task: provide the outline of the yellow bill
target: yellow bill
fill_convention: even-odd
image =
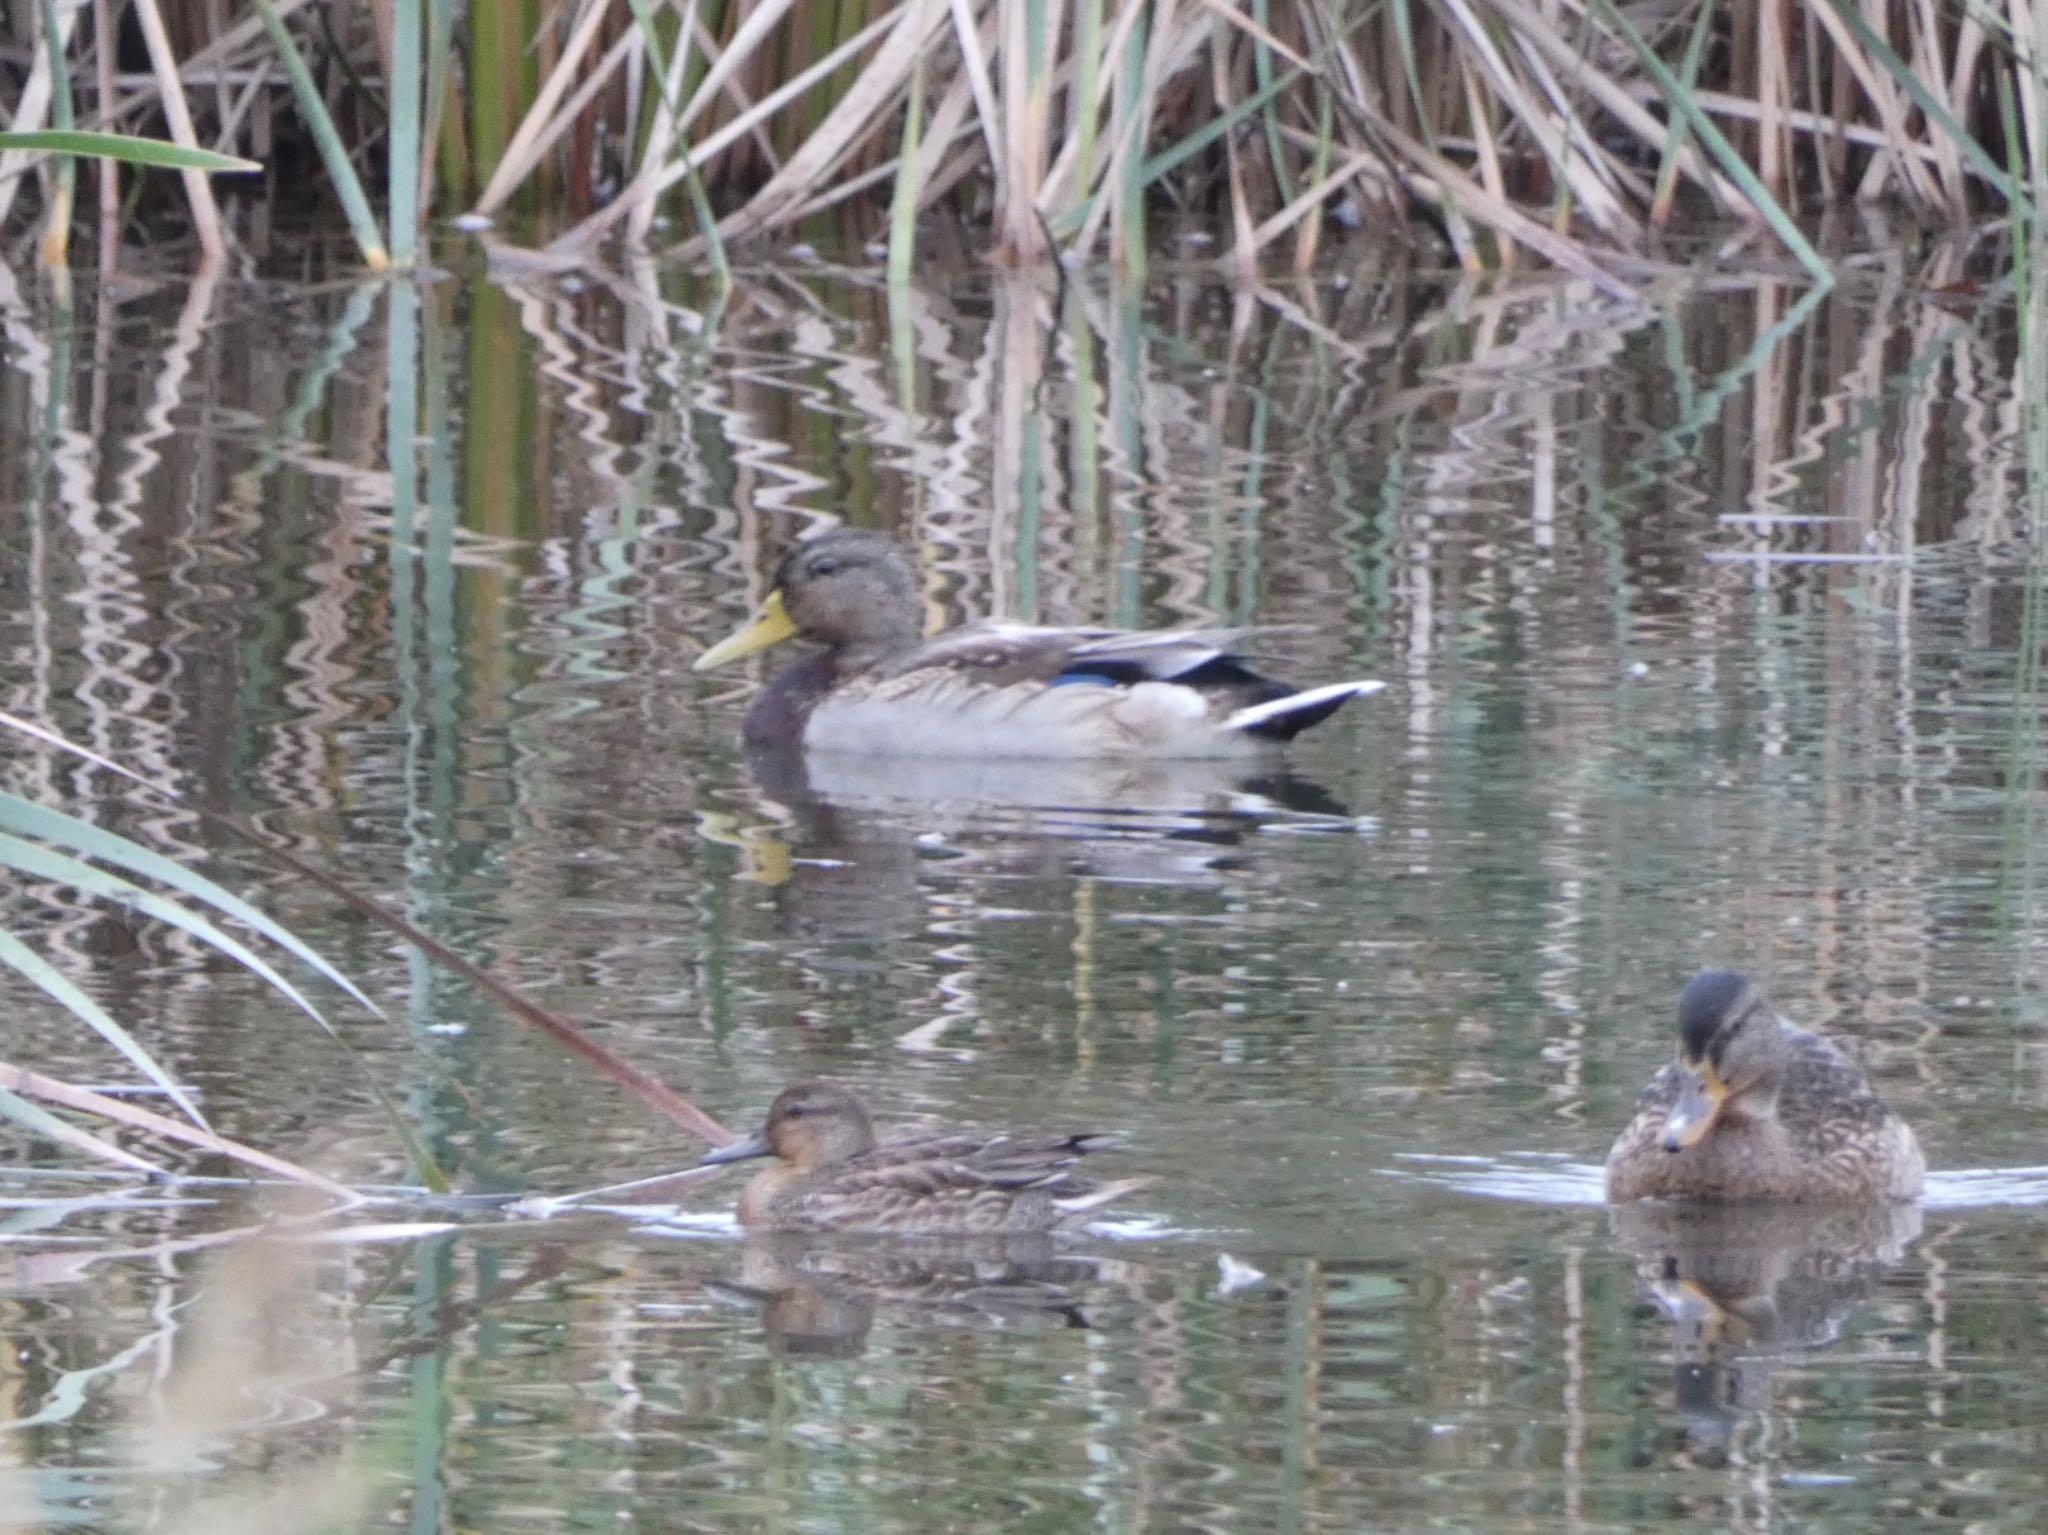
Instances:
[[[1695,1069],[1688,1069],[1680,1098],[1667,1116],[1662,1143],[1667,1151],[1676,1151],[1697,1145],[1711,1130],[1729,1095],[1728,1089],[1710,1063]]]
[[[787,612],[780,589],[769,594],[751,621],[703,653],[693,664],[693,671],[706,671],[771,647],[797,634],[797,628]]]

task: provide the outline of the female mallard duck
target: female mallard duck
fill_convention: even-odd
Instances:
[[[743,1192],[736,1211],[741,1224],[752,1229],[793,1231],[864,1230],[911,1234],[1026,1233],[1050,1231],[1148,1183],[1144,1178],[1098,1184],[1072,1170],[1080,1157],[1109,1145],[1107,1137],[1085,1134],[1024,1136],[950,1132],[917,1133],[878,1144],[863,1105],[850,1091],[832,1082],[814,1081],[786,1088],[773,1100],[762,1132],[703,1156],[700,1166],[774,1155],[780,1164],[755,1175]]]
[[[1123,631],[984,623],[923,639],[917,581],[908,557],[891,539],[865,530],[834,530],[799,543],[782,558],[770,592],[753,621],[697,658],[695,670],[704,671],[799,635],[823,647],[782,672],[756,702],[745,725],[748,741],[882,756],[1076,758],[1122,757],[1227,758],[1256,756],[1322,720],[1351,698],[1381,690],[1380,681],[1351,681],[1296,691],[1258,675],[1237,652],[1246,631]]]
[[[1910,1128],[1886,1107],[1861,1070],[1827,1040],[1786,1023],[1749,978],[1734,971],[1707,971],[1687,984],[1679,1004],[1680,1060],[1659,1070],[1638,1101],[1636,1114],[1613,1146],[1606,1164],[1607,1194],[1614,1201],[1660,1198],[1712,1201],[1905,1202],[1919,1197],[1925,1172],[1924,1157]]]

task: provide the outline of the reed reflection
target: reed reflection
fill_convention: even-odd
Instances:
[[[1096,1327],[1118,1308],[1133,1307],[1146,1270],[1129,1262],[1057,1250],[1046,1234],[911,1240],[787,1233],[751,1235],[744,1244],[737,1279],[708,1282],[709,1292],[729,1304],[757,1308],[763,1335],[773,1353],[791,1359],[831,1360],[857,1357],[867,1350],[877,1320],[908,1329],[958,1329],[1030,1333]]]

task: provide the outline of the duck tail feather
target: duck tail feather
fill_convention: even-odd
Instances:
[[[1236,710],[1222,722],[1225,729],[1283,741],[1322,721],[1353,697],[1364,697],[1382,691],[1388,684],[1374,679],[1360,679],[1307,689]]]

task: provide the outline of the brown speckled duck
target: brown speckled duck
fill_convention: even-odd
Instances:
[[[1113,1143],[1102,1135],[993,1135],[970,1132],[920,1132],[878,1143],[865,1108],[854,1094],[833,1082],[813,1081],[785,1088],[772,1103],[761,1133],[706,1154],[700,1164],[719,1164],[772,1154],[779,1163],[755,1176],[742,1193],[736,1214],[743,1227],[773,1231],[880,1231],[920,1235],[1045,1232],[1071,1223],[1151,1181],[1141,1178],[1099,1184],[1073,1170],[1079,1158]]]
[[[1635,1115],[1613,1146],[1606,1163],[1607,1197],[1615,1202],[1652,1198],[1730,1202],[1907,1202],[1920,1197],[1925,1161],[1912,1130],[1886,1107],[1861,1070],[1829,1042],[1782,1020],[1750,977],[1718,969],[1695,976],[1679,1002],[1680,1059],[1658,1071],[1639,1099]]]
[[[1296,690],[1261,676],[1240,653],[1249,631],[1126,631],[981,622],[925,639],[916,573],[903,548],[878,533],[841,528],[799,542],[781,560],[770,592],[752,621],[699,657],[693,669],[704,671],[801,635],[821,648],[784,669],[755,702],[745,725],[748,741],[885,757],[1076,759],[1131,757],[1198,759],[1257,758],[1384,683],[1364,679]]]

